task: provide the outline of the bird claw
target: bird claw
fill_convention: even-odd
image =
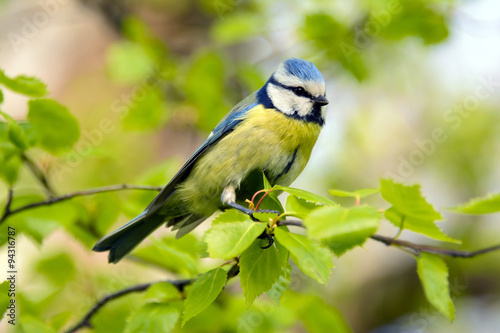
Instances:
[[[271,247],[274,243],[274,238],[270,235],[268,234],[267,230],[264,230],[262,234],[257,238],[260,239],[266,239],[268,240],[268,244],[265,246],[260,248],[263,249],[267,249]]]

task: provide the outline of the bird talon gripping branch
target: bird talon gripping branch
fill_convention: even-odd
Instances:
[[[257,238],[260,239],[266,239],[268,240],[268,244],[267,245],[263,247],[261,245],[261,249],[267,249],[271,247],[274,243],[274,238],[268,233],[267,229]]]

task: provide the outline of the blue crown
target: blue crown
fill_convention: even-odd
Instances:
[[[295,76],[304,81],[309,81],[324,82],[323,78],[319,70],[315,66],[312,62],[307,61],[300,59],[292,58],[284,61],[284,67],[286,71],[290,74]]]

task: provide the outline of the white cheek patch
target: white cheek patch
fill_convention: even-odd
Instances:
[[[306,97],[298,96],[290,90],[271,84],[269,84],[267,90],[268,94],[274,106],[283,113],[291,115],[296,114],[302,117],[307,115],[313,107],[313,103],[310,99]]]

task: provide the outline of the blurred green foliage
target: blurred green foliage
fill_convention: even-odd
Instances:
[[[455,242],[456,232],[443,233],[436,224],[443,216],[421,193],[419,186],[406,186],[388,179],[381,182],[381,198],[376,189],[344,191],[346,183],[351,188],[373,185],[378,177],[365,171],[372,166],[365,161],[382,154],[386,142],[405,141],[404,134],[383,143],[373,142],[375,130],[380,132],[376,97],[360,104],[364,112],[346,122],[345,138],[336,166],[319,175],[324,190],[335,187],[329,194],[348,198],[339,206],[336,201],[318,194],[292,188],[276,187],[277,191],[288,192],[284,211],[303,220],[308,228],[306,235],[289,232],[285,226],[275,229],[275,243],[268,251],[260,248],[265,241],[255,240],[276,216],[271,214],[257,215],[264,223],[255,223],[233,210],[217,216],[203,238],[195,233],[176,240],[170,235],[155,238],[138,248],[127,261],[115,267],[106,265],[103,257],[89,256],[90,249],[96,240],[141,211],[157,193],[153,192],[121,192],[82,197],[48,206],[39,207],[12,215],[0,225],[0,244],[5,247],[7,225],[14,227],[31,252],[17,298],[22,320],[15,332],[59,332],[73,325],[102,296],[142,282],[179,278],[199,278],[182,293],[167,283],[156,283],[143,294],[130,294],[103,307],[91,321],[95,332],[207,332],[270,332],[285,331],[334,332],[371,331],[427,306],[422,297],[449,319],[453,319],[454,277],[463,275],[488,279],[499,291],[494,269],[498,256],[472,262],[446,262],[436,255],[424,254],[417,258],[417,270],[424,288],[416,288],[415,268],[387,274],[388,283],[366,284],[362,292],[346,289],[333,295],[330,288],[340,280],[331,277],[332,260],[362,245],[378,230],[407,229],[441,241]],[[406,47],[411,44],[410,53],[427,50],[446,41],[451,35],[455,1],[357,1],[354,11],[345,13],[324,1],[314,1],[309,4],[289,3],[283,9],[261,1],[192,1],[173,3],[146,1],[142,5],[170,18],[179,28],[167,37],[141,13],[133,11],[122,19],[118,39],[107,48],[105,66],[110,84],[126,91],[106,106],[78,113],[47,97],[48,88],[41,80],[27,76],[11,76],[0,70],[0,178],[15,191],[11,209],[49,199],[28,169],[26,158],[32,156],[39,168],[61,192],[123,182],[164,186],[179,167],[179,159],[164,160],[163,145],[180,146],[198,133],[207,134],[238,100],[261,87],[269,73],[245,55],[245,47],[253,48],[257,39],[275,45],[271,32],[279,25],[282,33],[291,35],[294,44],[289,52],[276,46],[262,54],[263,60],[279,61],[292,55],[313,60],[327,78],[338,78],[366,93],[370,82],[390,92],[399,82],[394,69],[399,61],[407,61]],[[428,163],[438,175],[447,174],[452,191],[468,194],[463,201],[483,193],[480,183],[495,170],[491,158],[499,132],[497,109],[480,105],[475,117],[445,126],[448,139],[438,148],[447,153],[434,155]],[[457,213],[486,214],[498,212],[498,193],[451,209]],[[26,119],[14,115],[4,107],[7,90],[29,99]],[[214,258],[230,259],[241,254],[239,279],[226,279],[231,264]],[[382,306],[371,314],[365,300],[379,290],[384,294],[378,298]],[[200,39],[196,47],[183,49],[171,41],[177,34],[185,40]],[[274,191],[261,207],[283,211]],[[189,133],[177,142],[165,142],[165,135],[171,130]],[[468,245],[485,247],[470,233],[464,233],[463,242]],[[430,131],[442,124],[432,118],[421,131]],[[0,305],[6,304],[6,281],[0,285]],[[396,229],[381,220],[379,208],[390,205],[383,215]],[[85,92],[80,104],[94,98]],[[279,19],[289,15],[293,25]],[[364,273],[349,273],[353,280]],[[402,299],[406,307],[393,306]],[[406,292],[390,292],[394,286]],[[380,72],[391,78],[383,82]],[[184,27],[175,20],[188,22]]]

